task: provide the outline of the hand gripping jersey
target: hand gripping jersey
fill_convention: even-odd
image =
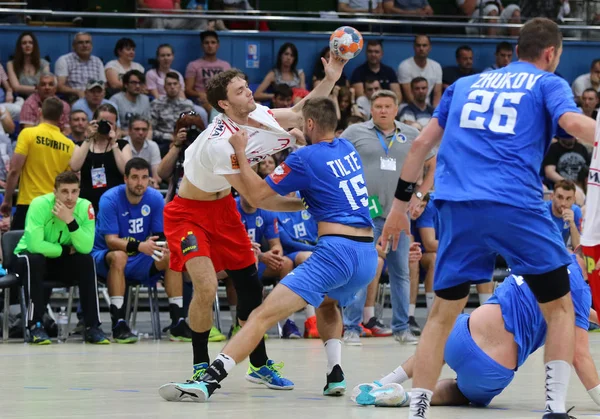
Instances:
[[[239,165],[233,148],[229,142],[229,138],[240,129],[245,129],[248,134],[248,144],[246,150],[246,155],[251,165],[257,164],[268,156],[295,145],[295,138],[290,135],[278,124],[269,108],[259,105],[248,117],[261,124],[264,128],[258,128],[237,124],[224,114],[220,114],[194,142],[185,152],[184,168],[185,176],[195,186],[205,192],[217,192],[232,187],[222,175],[239,173]]]

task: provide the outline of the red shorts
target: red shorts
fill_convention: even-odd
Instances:
[[[185,199],[177,196],[164,207],[164,232],[169,245],[170,253],[170,269],[179,272],[185,271],[185,263],[195,257],[205,256],[211,259],[216,272],[224,270],[237,270],[245,268],[255,263],[256,259],[248,235],[242,222],[233,197],[229,196],[215,201],[201,201]]]
[[[600,258],[600,244],[592,247],[582,246],[582,249],[585,256],[585,263],[588,276],[588,282],[590,286],[592,295],[592,303],[597,312],[600,308],[600,270],[595,270],[596,263]]]

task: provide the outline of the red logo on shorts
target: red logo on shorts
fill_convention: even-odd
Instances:
[[[92,204],[89,204],[88,211],[88,216],[89,220],[94,220],[95,218],[95,212]]]
[[[283,161],[273,172],[270,176],[271,180],[276,184],[277,184],[281,181],[291,172],[291,168],[286,165]]]

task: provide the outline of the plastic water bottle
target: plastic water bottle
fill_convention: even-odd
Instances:
[[[58,333],[58,343],[65,343],[67,339],[68,335],[67,324],[68,326],[68,316],[66,312],[66,307],[61,307],[59,313],[57,317]]]

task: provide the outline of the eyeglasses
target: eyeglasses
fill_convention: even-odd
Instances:
[[[193,116],[197,116],[198,114],[194,111],[189,111],[185,112],[182,112],[179,117],[180,118],[181,118],[186,115]]]
[[[98,84],[104,86],[105,82],[102,80],[100,80],[88,79],[88,84]]]
[[[141,85],[144,84],[140,81],[137,81],[131,80],[127,83],[130,84],[137,85]]]

